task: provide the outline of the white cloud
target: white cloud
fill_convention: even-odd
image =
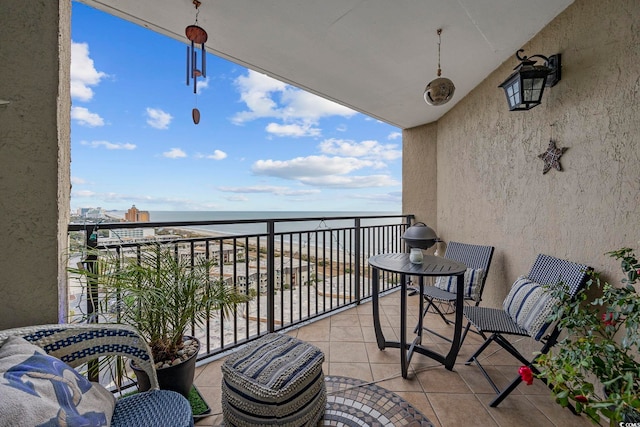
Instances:
[[[238,193],[248,194],[253,193],[263,193],[288,196],[297,196],[315,194],[319,193],[321,190],[308,190],[310,189],[293,190],[288,187],[276,186],[258,186],[236,187],[221,186],[223,187],[218,187],[218,190],[223,192]]]
[[[102,79],[108,76],[106,73],[97,71],[94,65],[94,61],[89,56],[89,48],[87,43],[80,43],[72,42],[71,47],[70,89],[71,97],[83,101],[90,101],[93,97],[94,93],[90,86],[95,86],[99,84]]]
[[[298,124],[283,124],[271,123],[267,125],[266,130],[269,133],[278,136],[303,137],[310,136],[320,136],[321,130],[316,127],[312,127],[312,123]]]
[[[86,145],[95,148],[103,147],[109,150],[133,150],[137,147],[135,144],[127,143],[114,143],[107,141],[102,141],[98,140],[94,141],[85,141],[81,141],[81,145]]]
[[[71,183],[74,184],[78,185],[87,183],[86,182],[86,180],[82,178],[78,177],[71,176]]]
[[[399,139],[397,138],[402,138],[402,133],[400,132],[393,132],[388,135],[387,139],[392,140]]]
[[[286,84],[260,73],[249,70],[247,74],[239,77],[234,81],[240,93],[240,98],[245,104],[248,109],[237,113],[232,117],[233,124],[241,124],[263,118],[270,118],[281,120],[282,124],[272,123],[267,127],[267,131],[279,136],[316,136],[320,134],[317,124],[320,119],[324,117],[336,116],[349,117],[356,114],[355,111],[318,96]]]
[[[205,78],[199,77],[201,78],[198,78],[196,90],[199,95],[203,90],[208,89],[210,80],[209,76]],[[193,91],[193,82],[191,82],[191,91]]]
[[[96,195],[96,193],[92,191],[88,190],[80,190],[78,191],[73,191],[72,194],[75,197],[92,197]]]
[[[398,203],[398,204],[402,202],[402,191],[396,191],[394,192],[383,193],[373,194],[352,194],[351,197],[366,200],[372,202],[394,203]]]
[[[168,129],[169,125],[174,117],[160,109],[151,108],[147,108],[146,111],[148,118],[146,123],[157,129]]]
[[[159,197],[146,195],[124,194],[111,192],[107,193],[101,193],[85,190],[79,191],[72,191],[72,198],[91,198],[95,201],[100,203],[103,207],[108,206],[112,206],[116,209],[121,209],[122,206],[136,205],[139,206],[152,206],[157,210],[218,210],[223,207],[213,203],[205,202],[205,203],[188,199],[172,197]]]
[[[98,114],[90,112],[87,108],[83,107],[78,107],[76,106],[71,108],[71,119],[77,121],[81,125],[91,127],[96,127],[104,125],[104,120]]]
[[[372,161],[353,158],[320,156],[309,156],[305,157],[298,157],[287,161],[271,160],[258,160],[252,165],[252,170],[255,174],[278,177],[288,179],[299,179],[303,177],[317,177],[329,175],[345,175],[353,171],[367,167],[377,167],[376,163]]]
[[[350,188],[360,188],[383,187],[400,185],[400,183],[388,175],[345,176],[334,176],[308,177],[299,178],[299,181],[305,184],[319,187],[343,189]]]
[[[231,196],[226,197],[223,199],[233,202],[244,202],[249,201],[249,198],[245,196],[239,195],[233,195]]]
[[[369,140],[363,141],[358,143],[350,140],[333,139],[329,139],[322,142],[319,146],[322,153],[344,156],[360,157],[388,161],[397,159],[402,156],[401,150],[397,149],[397,145],[393,144],[381,144],[377,141]]]
[[[228,154],[224,152],[216,149],[213,154],[202,154],[198,153],[195,157],[198,158],[202,158],[216,160],[221,160],[226,158]]]
[[[170,151],[162,153],[163,157],[175,159],[178,158],[183,158],[187,157],[187,154],[182,150],[178,148],[172,148]]]

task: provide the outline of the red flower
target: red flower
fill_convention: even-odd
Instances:
[[[523,381],[528,385],[532,385],[534,379],[532,370],[527,366],[521,366],[518,371]]]
[[[576,401],[583,403],[588,403],[588,398],[586,396],[582,395],[577,395],[574,397]]]
[[[604,322],[605,326],[615,326],[616,322],[614,319],[614,313],[608,312],[610,313],[603,313],[602,316],[602,321]]]

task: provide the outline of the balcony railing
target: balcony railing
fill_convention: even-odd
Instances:
[[[217,311],[210,316],[204,328],[191,331],[203,344],[199,357],[200,361],[256,338],[265,333],[283,330],[359,303],[371,297],[371,272],[367,262],[370,256],[385,252],[402,252],[406,249],[401,237],[413,219],[413,215],[352,216],[219,221],[74,223],[69,225],[71,255],[69,264],[74,267],[80,262],[87,262],[85,248],[119,252],[136,251],[152,242],[172,247],[179,256],[188,257],[193,265],[198,256],[217,263],[211,274],[243,292],[255,296],[250,302],[242,304],[232,315],[224,318]],[[70,321],[85,319],[90,316],[100,297],[98,290],[88,291],[85,284],[76,276],[69,278],[70,300]],[[262,231],[243,234],[217,234],[207,230],[218,230],[231,225]],[[399,276],[384,273],[381,278],[382,291],[386,291],[398,286]],[[155,230],[151,234],[142,230]]]

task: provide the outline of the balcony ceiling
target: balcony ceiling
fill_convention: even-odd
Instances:
[[[508,58],[516,66],[515,52],[569,5],[573,0],[335,0],[202,0],[198,22],[209,34],[207,48],[209,52],[404,129],[436,121]],[[195,9],[191,0],[80,0],[86,4],[186,43],[184,28],[194,23]],[[454,81],[456,89],[453,99],[447,104],[436,107],[427,105],[422,98],[425,85],[437,76],[437,28],[442,28],[441,61],[443,75]],[[538,54],[550,55],[557,52],[524,52],[529,55]]]

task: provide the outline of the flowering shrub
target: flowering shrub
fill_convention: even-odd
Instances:
[[[640,342],[640,298],[634,286],[640,275],[640,264],[631,248],[623,248],[606,254],[620,261],[624,277],[620,286],[613,286],[600,280],[599,273],[590,271],[586,289],[580,291],[574,300],[567,300],[559,291],[557,296],[564,300],[553,317],[567,334],[548,354],[540,355],[534,366],[539,370],[541,377],[546,377],[553,387],[552,391],[559,405],[566,406],[573,400],[577,412],[584,412],[597,424],[602,416],[608,418],[613,425],[621,421],[640,421],[640,399],[638,395],[640,388],[640,364],[638,353]],[[602,295],[588,302],[588,294],[599,289]]]

